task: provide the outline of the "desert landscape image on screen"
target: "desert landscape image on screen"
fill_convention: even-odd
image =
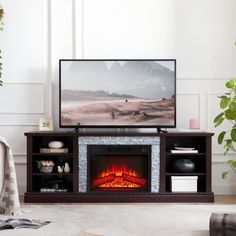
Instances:
[[[62,60],[61,63],[61,126],[74,126],[78,125],[85,126],[161,126],[174,126],[175,118],[175,61],[169,61],[139,60],[135,61],[131,60],[123,61],[104,61],[100,60],[96,61]]]

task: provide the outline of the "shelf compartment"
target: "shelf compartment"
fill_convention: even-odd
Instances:
[[[57,185],[59,189],[67,189],[67,192],[65,193],[71,192],[69,193],[73,192],[73,175],[71,174],[63,175],[43,174],[45,175],[37,174],[32,176],[34,185],[33,186],[32,191],[34,192],[43,193],[39,191],[42,188],[56,188],[55,186]],[[59,192],[50,192],[50,194],[56,194]]]
[[[176,147],[183,147],[190,148],[194,148],[200,152],[198,153],[206,153],[206,137],[204,136],[191,136],[193,137],[185,136],[180,137],[178,136],[174,136],[172,137],[168,137],[166,144],[166,150],[167,154],[168,152]],[[190,154],[189,152],[188,154]]]
[[[166,164],[166,172],[177,173],[182,173],[182,172],[175,170],[174,162],[179,160],[180,159],[188,159],[192,161],[195,165],[194,173],[206,173],[206,158],[201,156],[202,157],[193,156],[179,155],[176,157],[170,156],[166,156],[166,160],[165,158]],[[193,172],[186,172],[188,174]]]
[[[40,148],[48,148],[48,143],[51,141],[59,141],[63,142],[64,145],[63,148],[68,148],[70,154],[71,153],[73,152],[73,146],[72,137],[68,136],[56,136],[58,135],[52,136],[48,136],[44,135],[46,136],[34,136],[33,140],[32,141],[32,152],[35,153],[39,153]]]
[[[197,192],[194,194],[202,192],[204,192],[205,194],[206,190],[206,177],[205,173],[204,175],[196,175],[196,173],[194,173],[196,177],[197,176],[198,176],[197,185]],[[172,175],[167,175],[165,176],[166,182],[166,187],[165,192],[169,192],[175,194],[177,193],[175,192],[171,192],[171,176],[175,176],[176,173]],[[187,172],[185,176],[194,176],[192,175],[187,175]]]

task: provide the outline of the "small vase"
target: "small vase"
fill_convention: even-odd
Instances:
[[[68,163],[65,163],[64,170],[65,173],[69,173],[70,172],[70,168]]]
[[[62,173],[63,171],[63,167],[59,166],[57,166],[57,169],[58,173]]]

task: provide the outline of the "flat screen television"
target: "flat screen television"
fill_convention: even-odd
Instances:
[[[174,128],[176,125],[176,59],[128,60],[83,60],[61,59],[59,63],[59,116],[61,128],[84,128],[103,127],[132,128]]]

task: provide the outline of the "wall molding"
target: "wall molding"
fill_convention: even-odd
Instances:
[[[33,112],[29,110],[29,111],[10,111],[3,111],[5,110],[0,111],[0,114],[7,114],[11,115],[13,114],[17,115],[22,114],[44,114],[45,112],[45,83],[41,81],[40,82],[38,81],[12,81],[8,82],[4,82],[4,86],[12,85],[23,86],[40,86],[38,87],[42,88],[42,104],[38,111],[35,111]]]
[[[203,80],[218,80],[222,81],[226,80],[226,81],[235,76],[227,77],[213,77],[215,76],[211,77],[208,76],[204,77],[205,76],[197,77],[191,77],[193,76],[185,77],[178,77],[177,75],[177,80],[198,80],[196,81]]]
[[[17,84],[25,85],[23,84],[28,85],[43,85],[46,83],[43,81],[7,81],[5,82],[4,80],[4,85],[7,84],[5,85],[10,84],[16,84],[19,85]]]

